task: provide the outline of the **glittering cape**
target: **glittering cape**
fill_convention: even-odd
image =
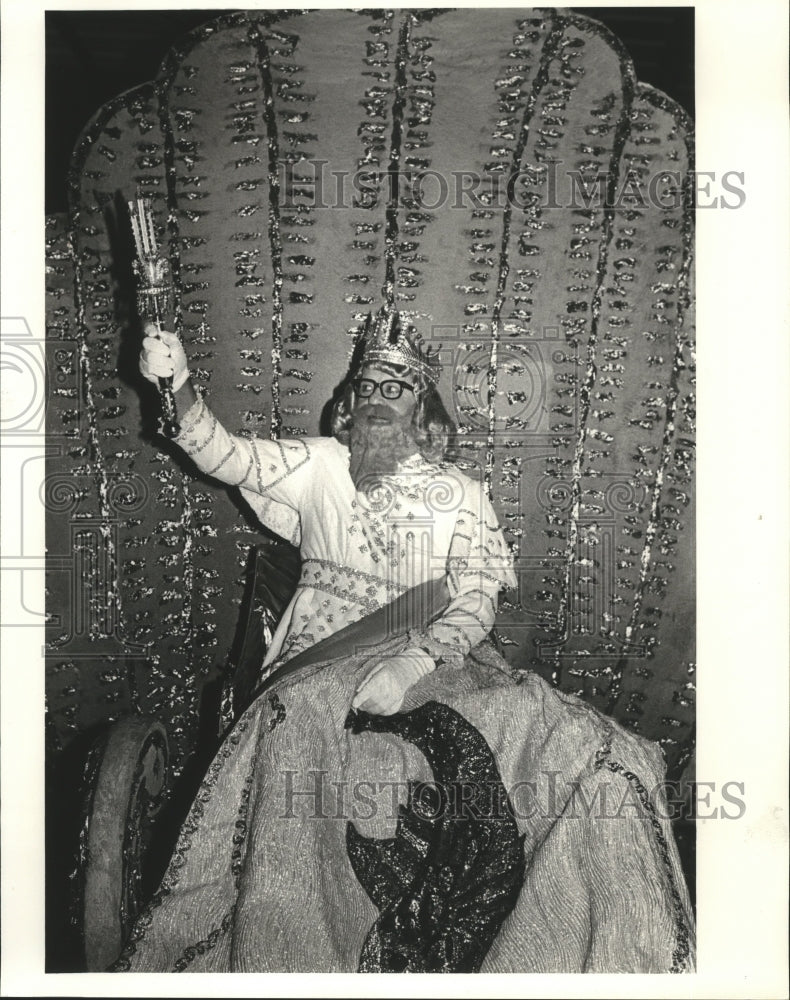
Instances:
[[[349,710],[354,691],[372,663],[407,646],[405,633],[368,646],[358,642],[342,654],[276,676],[242,716],[214,759],[189,814],[164,880],[132,932],[115,971],[288,971],[679,972],[694,967],[693,927],[689,901],[667,815],[658,747],[630,734],[576,698],[558,692],[533,673],[516,679],[488,640],[475,647],[460,668],[443,664],[412,688],[400,714],[381,718]]]

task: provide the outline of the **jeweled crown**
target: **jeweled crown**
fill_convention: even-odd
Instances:
[[[438,382],[442,371],[437,350],[423,344],[422,337],[413,326],[405,326],[398,311],[384,306],[374,316],[369,313],[362,334],[363,351],[360,366],[382,362],[405,366],[422,375],[435,386]]]

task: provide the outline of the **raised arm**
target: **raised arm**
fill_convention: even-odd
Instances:
[[[186,355],[177,337],[165,331],[154,337],[155,327],[147,326],[140,361],[140,372],[150,381],[156,383],[159,377],[172,375],[174,395],[182,429],[174,441],[190,456],[201,471],[227,484],[240,487],[263,523],[285,534],[266,512],[271,512],[271,501],[299,511],[299,499],[303,495],[311,454],[308,443],[300,440],[275,441],[259,438],[248,439],[229,434],[195,391],[189,378]]]

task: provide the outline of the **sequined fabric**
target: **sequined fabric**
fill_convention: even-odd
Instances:
[[[347,828],[348,854],[357,877],[381,913],[364,942],[359,969],[363,972],[476,972],[480,967],[503,922],[515,906],[524,878],[526,861],[512,805],[503,786],[493,752],[479,732],[460,715],[441,702],[430,701],[409,712],[385,716],[352,711],[345,724],[355,732],[391,733],[415,744],[427,758],[433,773],[433,781],[409,783],[407,804],[400,809],[393,839],[364,838],[350,821]]]
[[[344,727],[355,687],[373,660],[409,641],[401,637],[375,649],[306,668],[261,696],[242,717],[212,766],[183,829],[170,868],[150,907],[142,914],[116,969],[137,971],[356,972],[380,912],[355,874],[348,853],[347,826],[352,823],[355,837],[383,843],[397,837],[399,811],[414,784],[470,774],[479,741],[485,741],[512,806],[523,851],[510,862],[509,872],[527,869],[513,907],[497,931],[479,967],[482,972],[667,972],[691,969],[694,959],[693,928],[688,898],[665,810],[658,748],[626,732],[574,697],[560,694],[535,675],[514,681],[496,652],[484,643],[467,656],[463,671],[442,665],[409,692],[405,713],[433,701],[462,719],[464,736],[454,739],[431,722],[423,746],[435,768],[415,745],[392,732],[353,731]],[[473,857],[461,850],[448,874],[460,878]],[[429,746],[439,734],[444,772]]]

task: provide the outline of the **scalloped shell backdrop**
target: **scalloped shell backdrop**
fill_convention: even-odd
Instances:
[[[75,149],[70,180],[71,217],[48,219],[48,291],[52,386],[47,507],[49,563],[48,729],[56,749],[93,725],[136,711],[159,715],[172,731],[179,768],[194,748],[203,685],[223,668],[233,640],[246,553],[262,536],[232,493],[197,474],[152,426],[156,397],[135,372],[139,338],[131,305],[131,236],[122,206],[139,188],[152,196],[174,276],[175,308],[171,324],[186,345],[193,373],[222,421],[235,433],[280,436],[319,434],[322,411],[345,373],[356,333],[368,311],[388,300],[410,315],[429,341],[442,346],[444,400],[459,425],[458,463],[480,477],[492,496],[516,559],[520,588],[502,603],[499,628],[510,661],[580,695],[662,745],[672,770],[683,766],[692,745],[694,669],[694,379],[692,331],[693,135],[687,116],[666,96],[636,81],[628,55],[613,36],[593,20],[555,10],[246,12],[224,16],[193,32],[170,54],[157,79],[101,107]]]

